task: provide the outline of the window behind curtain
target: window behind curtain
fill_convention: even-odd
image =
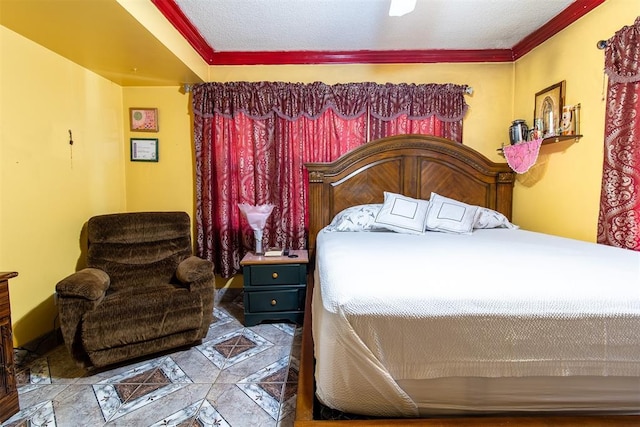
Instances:
[[[219,274],[226,278],[239,271],[240,257],[254,246],[252,232],[237,208],[238,203],[259,204],[271,203],[275,206],[264,232],[263,247],[305,248],[307,236],[307,178],[303,163],[332,161],[371,139],[403,133],[426,133],[462,142],[462,118],[467,108],[464,96],[466,86],[357,83],[330,86],[322,83],[305,84],[258,82],[237,82],[233,83],[206,83],[193,87],[194,136],[196,153],[196,239],[198,255],[213,261]]]

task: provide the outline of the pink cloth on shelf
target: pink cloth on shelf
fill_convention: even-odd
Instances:
[[[542,139],[536,139],[534,140],[520,143],[503,147],[503,152],[509,166],[516,172],[521,174],[527,172],[535,163],[538,157],[539,151],[542,141]]]

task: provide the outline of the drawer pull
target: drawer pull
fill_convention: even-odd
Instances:
[[[278,273],[277,272],[273,272],[272,274],[272,278],[275,279],[279,278],[278,277]]]
[[[272,306],[276,306],[277,302],[277,300],[273,299],[272,301],[271,299],[271,304]]]

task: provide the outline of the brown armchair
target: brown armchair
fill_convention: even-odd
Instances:
[[[87,226],[88,244],[87,267],[65,278],[56,285],[57,303],[61,328],[64,340],[73,358],[79,365],[99,367],[177,347],[196,343],[204,337],[213,318],[214,278],[212,263],[192,255],[190,219],[185,212],[138,212],[96,216],[89,220]]]

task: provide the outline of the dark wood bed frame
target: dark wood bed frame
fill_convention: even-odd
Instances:
[[[306,163],[309,175],[309,237],[310,273],[304,322],[295,421],[295,427],[351,425],[397,426],[401,425],[452,426],[470,425],[479,426],[593,426],[611,425],[622,426],[640,425],[639,417],[621,416],[598,416],[588,417],[566,416],[540,416],[468,417],[462,418],[442,417],[419,419],[404,419],[329,421],[314,419],[314,363],[311,309],[316,234],[340,211],[350,206],[372,203],[383,203],[383,191],[403,194],[414,198],[429,199],[432,192],[471,204],[483,206],[499,211],[511,219],[512,197],[515,174],[506,163],[495,163],[471,148],[446,139],[422,135],[399,135],[370,142],[350,152],[331,163]]]

